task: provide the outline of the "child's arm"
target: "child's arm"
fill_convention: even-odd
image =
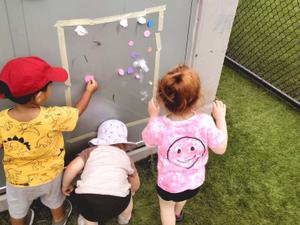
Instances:
[[[154,148],[157,144],[157,140],[159,137],[159,133],[160,133],[158,129],[164,129],[156,125],[155,127],[153,124],[153,120],[154,122],[157,117],[158,119],[160,109],[159,106],[159,104],[152,98],[148,103],[148,109],[149,117],[150,117],[146,127],[143,129],[142,134],[142,138],[145,144],[149,147]]]
[[[159,106],[157,102],[152,98],[148,103],[148,111],[150,118],[150,119],[155,117],[159,116],[160,107]]]
[[[221,154],[220,155],[225,153],[227,146],[228,138],[226,120],[225,118],[226,114],[226,106],[222,101],[216,100],[217,101],[213,102],[212,116],[214,117],[216,123],[216,127],[223,133],[224,137],[225,137],[223,142],[217,147],[211,150],[217,154]]]
[[[140,185],[140,180],[137,170],[133,161],[131,161],[131,166],[134,171],[134,173],[128,176],[128,180],[131,185],[132,194],[133,193],[134,193],[139,189]]]
[[[79,112],[79,116],[80,115],[84,112],[88,105],[92,96],[97,89],[98,85],[96,81],[94,80],[90,80],[87,84],[84,92],[79,100],[75,105],[75,108],[77,108]]]
[[[64,195],[69,196],[72,191],[73,191],[73,187],[72,182],[74,178],[78,175],[83,168],[85,163],[84,164],[84,160],[80,157],[77,157],[67,166],[63,176],[62,187],[62,191]]]

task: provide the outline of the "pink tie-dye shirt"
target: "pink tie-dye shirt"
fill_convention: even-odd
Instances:
[[[159,187],[168,192],[173,193],[178,193],[187,190],[191,190],[201,186],[205,179],[205,165],[208,159],[208,148],[214,148],[220,145],[224,139],[224,135],[216,126],[211,116],[201,113],[195,115],[187,120],[181,121],[173,121],[165,116],[152,118],[142,132],[142,137],[146,145],[153,148],[158,147],[158,178],[157,183]]]

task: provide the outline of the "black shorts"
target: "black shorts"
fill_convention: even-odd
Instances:
[[[168,201],[173,201],[178,202],[186,200],[191,198],[195,196],[199,191],[200,187],[197,188],[192,190],[187,190],[182,192],[176,193],[171,193],[164,190],[157,185],[156,184],[156,189],[158,194],[163,200]]]
[[[131,198],[131,192],[125,197],[121,197],[108,195],[90,194],[75,194],[76,204],[78,208],[79,213],[86,219],[93,222],[101,222],[101,224],[106,221],[115,217],[122,213],[127,207],[129,205]]]

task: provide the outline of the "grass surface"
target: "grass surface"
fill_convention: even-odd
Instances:
[[[224,67],[219,89],[218,95],[227,104],[228,110],[227,117],[229,133],[229,144],[226,154],[222,156],[218,156],[211,153],[207,168],[207,175],[206,180],[199,194],[187,203],[185,210],[185,218],[181,225],[275,225],[292,225],[299,224],[300,192],[299,186],[300,182],[299,174],[300,168],[300,141],[299,137],[300,131],[300,116],[298,112],[258,86],[229,68]],[[141,190],[134,196],[134,213],[130,224],[141,225],[160,225],[159,209],[155,189],[155,157],[153,161],[147,159],[137,164],[142,183]],[[36,212],[35,224],[50,224],[50,212],[38,202],[33,205]],[[0,213],[0,225],[8,224],[8,212]],[[75,225],[77,214],[75,207],[68,225]],[[108,225],[118,224],[113,219]]]

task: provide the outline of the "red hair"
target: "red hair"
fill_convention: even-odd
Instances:
[[[200,97],[200,85],[201,87],[199,76],[195,71],[191,70],[187,65],[181,65],[168,72],[160,79],[158,83],[157,96],[159,100],[161,100],[167,109],[169,111],[176,114],[180,113],[184,113],[188,111],[194,107]]]

